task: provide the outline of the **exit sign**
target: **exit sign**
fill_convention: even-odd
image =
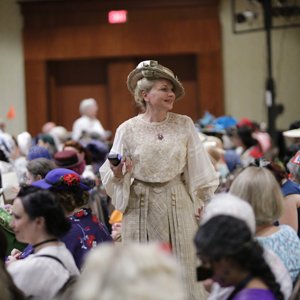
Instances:
[[[127,10],[112,10],[114,11],[109,11],[108,16],[108,21],[110,24],[125,23],[127,22]]]

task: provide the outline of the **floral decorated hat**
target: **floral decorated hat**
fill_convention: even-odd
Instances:
[[[77,187],[84,191],[88,191],[89,190],[93,187],[92,184],[87,184],[87,182],[83,182],[83,179],[76,172],[69,169],[61,168],[56,168],[47,173],[47,174],[44,179],[37,181],[32,183],[32,185],[43,189],[49,189],[53,188],[59,190],[69,190],[73,188],[73,187]]]

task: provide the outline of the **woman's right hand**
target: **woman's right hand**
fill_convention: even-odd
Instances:
[[[124,158],[123,158],[121,162],[116,166],[115,166],[110,163],[111,170],[113,171],[115,177],[120,179],[124,177],[124,176],[127,172],[131,172],[132,170],[132,161],[130,158],[126,157]]]

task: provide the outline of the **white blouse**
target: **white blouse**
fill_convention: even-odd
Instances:
[[[133,169],[131,173],[126,173],[123,179],[119,179],[115,178],[110,168],[109,160],[105,162],[100,169],[101,178],[108,194],[112,198],[112,202],[116,209],[121,211],[125,211],[128,201],[130,185],[135,178],[144,182],[159,183],[167,182],[175,178],[179,174],[184,173],[187,186],[192,199],[199,202],[206,201],[211,197],[219,183],[217,175],[211,163],[207,152],[201,142],[192,120],[186,116],[173,113],[168,113],[166,119],[162,122],[148,122],[142,119],[142,114],[128,120],[119,126],[117,130],[111,152],[120,154],[130,158],[133,163]]]
[[[98,119],[94,119],[90,118],[89,117],[84,115],[76,120],[73,125],[72,132],[72,137],[75,141],[79,140],[83,132],[90,134],[94,133],[99,134],[102,139],[106,139],[107,135],[101,123]]]
[[[8,271],[12,277],[14,282],[18,288],[24,292],[26,296],[32,296],[31,299],[40,300],[48,300],[52,299],[67,280],[70,275],[79,275],[79,272],[72,255],[62,242],[59,246],[52,246],[46,247],[34,254],[29,255],[27,258],[10,263],[7,268]],[[58,257],[63,263],[65,266],[64,268],[59,262],[54,259],[46,257],[39,257],[39,255],[43,255],[46,254]]]

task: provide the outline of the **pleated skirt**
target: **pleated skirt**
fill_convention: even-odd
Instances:
[[[183,272],[183,280],[187,294],[187,299],[192,300],[204,300],[208,298],[208,294],[201,283],[196,281],[196,274],[195,270],[197,265],[196,251],[193,240],[198,227],[195,217],[194,205],[180,176],[166,183],[146,183],[141,181],[135,180],[131,187],[129,202],[123,216],[122,225],[122,239],[123,243],[134,241],[144,243],[152,241],[157,241],[170,244],[173,252],[176,256],[181,264]]]

